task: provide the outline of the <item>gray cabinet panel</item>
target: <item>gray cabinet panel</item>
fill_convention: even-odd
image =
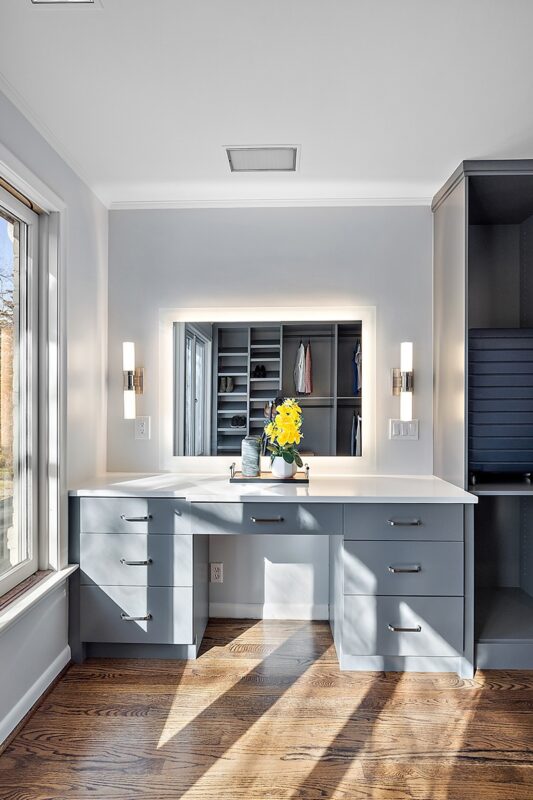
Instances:
[[[396,596],[384,597],[351,595],[344,598],[343,651],[348,654],[357,655],[407,656],[457,656],[463,653],[463,598],[453,597],[428,597]]]
[[[342,534],[342,508],[340,504],[304,503],[226,503],[214,502],[212,503],[191,503],[192,525],[192,532],[196,534],[310,534]]]
[[[462,541],[464,534],[463,506],[459,504],[349,504],[345,505],[345,540],[409,540],[413,541],[434,540],[449,540]]]
[[[186,501],[160,498],[82,498],[80,502],[80,529],[82,533],[128,533],[185,534],[190,533],[189,505]]]
[[[385,595],[430,595],[459,596],[463,595],[464,582],[463,571],[463,546],[462,542],[356,541],[346,541],[344,553],[344,593],[368,595],[372,594]]]
[[[109,534],[80,534],[80,579],[82,584],[145,586],[193,586],[192,535],[179,535],[171,536],[155,534]]]
[[[86,586],[80,586],[80,625],[82,641],[91,642],[183,644],[193,644],[193,595],[192,588],[135,587],[129,586]],[[134,617],[145,617],[151,615],[149,620],[126,621],[123,616]]]

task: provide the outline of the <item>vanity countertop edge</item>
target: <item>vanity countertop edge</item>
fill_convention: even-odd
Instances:
[[[355,503],[431,503],[474,504],[478,502],[478,497],[433,475],[358,475],[341,475],[311,476],[309,485],[280,484],[230,484],[227,475],[213,474],[163,473],[107,473],[69,489],[70,497],[131,497],[184,499],[189,502],[256,502]]]

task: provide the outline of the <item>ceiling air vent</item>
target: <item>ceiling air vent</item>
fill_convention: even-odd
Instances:
[[[263,146],[261,147],[227,147],[226,151],[231,172],[296,172],[298,148],[294,146]]]
[[[32,4],[75,4],[73,3],[80,4],[94,4],[94,0],[31,0]]]

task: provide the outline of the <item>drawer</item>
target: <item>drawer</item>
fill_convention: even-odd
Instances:
[[[354,655],[415,656],[456,656],[463,652],[463,598],[456,597],[370,596],[353,595],[344,597],[343,642],[343,652]]]
[[[193,644],[193,607],[192,588],[135,587],[129,586],[108,586],[104,587],[84,585],[80,587],[80,637],[82,641],[91,642],[182,644]],[[145,617],[151,615],[149,620],[125,620],[123,616],[136,617]]]
[[[440,540],[463,541],[463,506],[459,504],[345,504],[345,527],[344,534],[346,540]]]
[[[80,582],[84,584],[142,586],[192,586],[192,535],[169,536],[157,534],[80,534]]]
[[[81,498],[80,503],[80,533],[124,533],[189,534],[190,530],[189,504],[183,500],[143,498]]]
[[[277,534],[342,534],[342,506],[338,504],[304,503],[223,503],[214,502],[210,503],[191,503],[192,533],[213,534],[254,534],[258,533]]]
[[[463,567],[463,542],[359,541],[346,541],[344,545],[344,594],[375,595],[428,595],[461,596],[464,592]]]

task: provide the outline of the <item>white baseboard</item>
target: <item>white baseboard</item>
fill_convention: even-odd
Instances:
[[[209,616],[215,618],[260,619],[303,620],[329,620],[329,604],[298,604],[276,603],[255,604],[247,603],[230,603],[210,602],[209,607]]]
[[[71,648],[67,645],[27,691],[0,723],[0,744],[4,741],[43,694],[55,678],[68,663],[71,659]]]

